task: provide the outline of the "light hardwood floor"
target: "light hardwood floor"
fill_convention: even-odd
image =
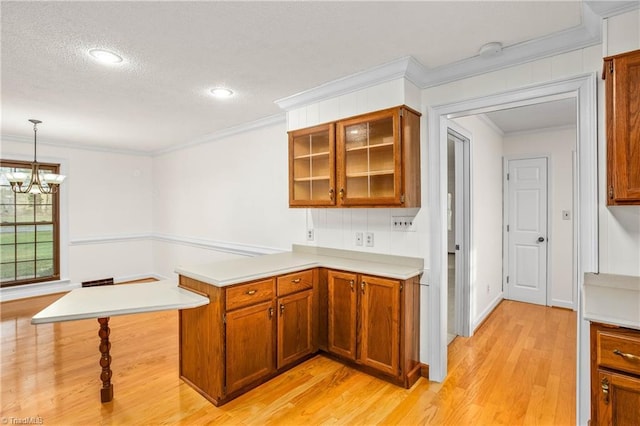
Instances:
[[[420,379],[411,389],[406,390],[353,370],[323,356],[318,356],[223,406],[216,408],[178,378],[178,324],[176,311],[115,317],[110,320],[113,364],[114,401],[104,404],[99,403],[98,322],[90,320],[35,326],[30,324],[30,317],[56,299],[59,295],[2,303],[0,420],[15,424],[12,419],[34,418],[46,425],[63,424],[229,424],[240,425],[285,424],[370,424],[411,425],[426,424],[483,425],[506,424],[575,425],[575,380],[576,314],[570,311],[504,301],[471,339],[457,337],[449,347],[449,376],[443,384]]]

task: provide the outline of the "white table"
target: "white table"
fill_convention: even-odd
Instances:
[[[100,377],[102,381],[101,398],[102,403],[111,401],[113,397],[113,386],[111,382],[112,372],[110,368],[111,361],[108,323],[111,316],[170,310],[195,308],[210,303],[207,297],[179,287],[174,282],[168,281],[156,281],[158,282],[111,285],[74,289],[32,317],[31,324],[42,324],[76,320],[97,318],[100,325],[99,334],[101,341],[99,348],[101,354],[100,363],[102,370]]]

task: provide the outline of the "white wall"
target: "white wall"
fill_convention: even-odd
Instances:
[[[216,247],[225,250],[230,248],[253,250],[263,248],[268,251],[289,250],[292,243],[302,243],[305,237],[306,221],[305,210],[288,208],[288,146],[284,120],[280,123],[161,155],[154,159],[153,172],[154,181],[153,194],[154,203],[153,226],[155,235],[168,238],[154,243],[154,263],[156,273],[170,278],[176,265],[211,261],[237,256],[211,249]]]
[[[152,157],[122,154],[55,146],[38,143],[38,160],[45,162],[61,163],[61,173],[68,176],[61,188],[61,279],[77,284],[83,281],[109,277],[113,277],[118,281],[148,276],[154,273],[152,262],[151,220],[153,209],[151,192],[152,184]],[[3,140],[1,158],[33,161],[33,144]]]
[[[502,174],[503,136],[476,115],[454,119],[452,120],[472,135],[470,148],[471,166],[471,213],[470,284],[471,295],[470,300],[470,313],[471,327],[472,331],[487,317],[503,297],[502,284]]]
[[[573,154],[576,144],[576,127],[557,129],[549,129],[505,135],[504,140],[504,156],[526,156],[549,155],[549,246],[550,250],[549,263],[549,289],[551,293],[551,305],[568,308],[575,308],[574,299],[575,295],[573,271],[573,198]],[[562,210],[568,210],[571,214],[570,220],[562,220]]]

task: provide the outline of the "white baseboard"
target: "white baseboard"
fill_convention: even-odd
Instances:
[[[72,283],[68,280],[61,280],[57,281],[47,282],[0,288],[0,300],[1,302],[45,295],[71,291],[73,289],[82,287],[80,283]]]
[[[571,301],[552,299],[551,302],[551,306],[556,307],[564,308],[576,311],[576,307],[575,307],[573,302]]]
[[[474,333],[478,326],[484,322],[484,321],[493,311],[504,298],[504,293],[500,292],[496,297],[472,324],[472,329]]]

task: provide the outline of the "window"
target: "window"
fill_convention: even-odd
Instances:
[[[60,279],[59,258],[59,194],[17,194],[12,191],[9,183],[3,174],[10,171],[31,172],[31,163],[22,161],[0,160],[0,287],[5,287]],[[59,173],[59,165],[55,164],[40,163],[40,170],[49,170],[54,173]]]

